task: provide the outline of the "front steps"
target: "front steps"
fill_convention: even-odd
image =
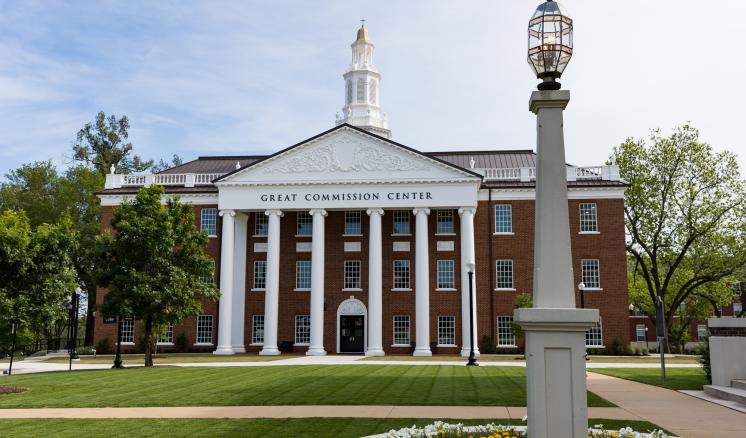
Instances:
[[[702,388],[707,395],[740,404],[746,407],[746,380],[733,380],[730,387],[713,385],[706,385]]]

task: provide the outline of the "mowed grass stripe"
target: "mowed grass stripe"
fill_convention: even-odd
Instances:
[[[184,406],[279,405],[455,405],[522,406],[526,404],[524,368],[514,367],[402,366],[372,364],[368,365],[325,365],[307,366],[163,368],[61,372],[29,375],[19,375],[3,378],[2,384],[31,388],[27,393],[0,395],[0,408],[69,407]],[[611,406],[608,402],[589,394],[589,406]]]

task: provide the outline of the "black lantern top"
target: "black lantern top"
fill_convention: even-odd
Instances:
[[[541,90],[555,90],[560,89],[560,83],[555,80],[560,78],[572,55],[573,22],[564,9],[558,2],[549,0],[538,6],[529,23],[528,30],[528,61],[538,78],[544,81],[537,86]]]

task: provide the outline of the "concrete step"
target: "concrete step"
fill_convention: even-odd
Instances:
[[[704,392],[709,395],[712,396],[746,405],[746,389],[713,385],[705,385],[703,388]]]
[[[746,390],[746,380],[732,380],[731,385],[733,388],[742,389]]]

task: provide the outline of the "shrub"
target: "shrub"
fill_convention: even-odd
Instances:
[[[96,345],[96,350],[98,354],[111,354],[112,350],[109,339],[107,338],[101,338]]]
[[[624,344],[623,340],[619,337],[618,336],[613,338],[611,348],[611,354],[614,355],[624,355],[625,351]]]
[[[175,338],[174,343],[174,350],[180,353],[185,353],[187,352],[188,344],[188,340],[185,334],[183,333],[181,334]]]
[[[648,356],[650,354],[648,348],[646,347],[640,347],[640,355],[643,356]]]
[[[484,335],[482,338],[480,348],[480,352],[484,354],[494,354],[496,350],[495,341],[494,343],[494,338],[490,336]]]
[[[92,355],[93,353],[93,348],[90,346],[84,346],[76,349],[76,352],[80,355]]]
[[[712,377],[711,364],[709,344],[709,341],[706,337],[699,345],[697,348],[697,352],[700,356],[699,361],[705,373],[708,384],[712,384]]]

